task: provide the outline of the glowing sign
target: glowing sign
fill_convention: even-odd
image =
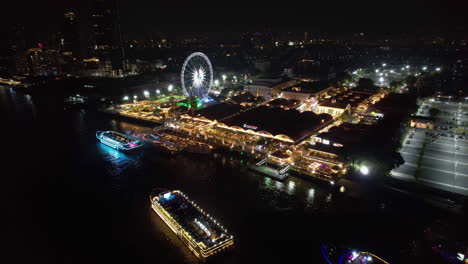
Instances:
[[[246,128],[256,130],[259,128],[256,126],[244,124],[243,127]]]

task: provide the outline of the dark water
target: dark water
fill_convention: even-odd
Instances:
[[[457,215],[384,190],[363,194],[348,191],[342,192],[323,184],[293,177],[282,183],[248,172],[239,165],[240,161],[227,155],[210,156],[192,155],[165,156],[147,147],[136,154],[123,154],[98,143],[94,133],[98,130],[144,131],[148,128],[116,120],[106,116],[88,111],[64,111],[60,96],[31,96],[6,88],[0,88],[0,114],[4,136],[3,147],[6,159],[2,157],[2,191],[7,223],[1,238],[9,245],[0,258],[8,259],[7,263],[196,263],[196,259],[162,223],[150,209],[148,196],[152,188],[159,187],[183,190],[203,208],[218,219],[236,237],[234,252],[217,261],[224,263],[325,263],[320,254],[320,243],[327,242],[352,246],[361,250],[371,251],[393,263],[438,263],[429,255],[421,254],[416,258],[410,256],[413,242],[421,239],[424,227],[436,219],[449,223],[466,233],[466,215]]]

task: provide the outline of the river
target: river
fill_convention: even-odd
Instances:
[[[3,191],[7,224],[3,237],[8,244],[4,258],[12,258],[14,263],[197,263],[196,259],[169,230],[150,208],[148,196],[153,188],[180,189],[223,224],[235,238],[235,249],[216,261],[222,263],[326,263],[320,253],[320,243],[334,243],[372,252],[393,263],[429,263],[424,261],[433,259],[418,248],[426,226],[439,219],[466,232],[466,215],[458,215],[384,189],[374,192],[340,191],[339,185],[333,188],[326,184],[292,176],[283,183],[245,170],[242,158],[225,154],[211,155],[182,154],[167,157],[148,146],[133,154],[120,153],[99,143],[94,135],[97,130],[146,131],[151,128],[126,122],[88,110],[64,110],[62,96],[40,95],[33,96],[8,88],[0,87],[0,114],[3,124],[5,157],[2,166]]]

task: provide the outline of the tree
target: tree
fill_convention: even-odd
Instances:
[[[401,88],[401,82],[399,81],[391,81],[389,85],[390,91],[395,92],[397,91],[400,86]]]
[[[405,78],[404,82],[407,86],[410,94],[416,94],[419,92],[416,90],[417,78],[415,77],[416,76],[410,75]]]
[[[429,111],[430,116],[433,117],[437,116],[439,114],[440,110],[436,108],[430,108]]]
[[[373,81],[371,79],[367,78],[360,78],[358,81],[358,85],[360,89],[371,91],[372,91],[376,90],[376,86],[375,86]]]
[[[348,112],[350,111],[344,111],[340,117],[340,119],[344,122],[345,122],[349,121],[352,117],[352,115]]]

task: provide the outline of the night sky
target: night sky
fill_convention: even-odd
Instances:
[[[172,37],[188,36],[194,33],[207,35],[211,38],[225,38],[244,31],[262,31],[267,24],[277,31],[305,31],[333,33],[370,32],[412,32],[464,30],[468,21],[464,12],[463,1],[442,1],[438,4],[431,4],[426,1],[409,2],[383,1],[374,1],[370,3],[359,1],[349,1],[345,4],[331,1],[275,1],[263,2],[219,1],[209,4],[205,1],[168,1],[170,2],[134,0],[132,1],[120,1],[123,33],[128,34],[130,38],[140,38],[152,32],[162,32]],[[62,14],[66,11],[71,10],[77,13],[81,31],[85,32],[88,26],[88,19],[93,7],[93,0],[73,1],[47,0],[37,1],[7,0],[6,8],[1,9],[0,18],[2,34],[8,31],[12,24],[21,23],[25,25],[29,32],[39,38],[58,30],[62,20]]]

